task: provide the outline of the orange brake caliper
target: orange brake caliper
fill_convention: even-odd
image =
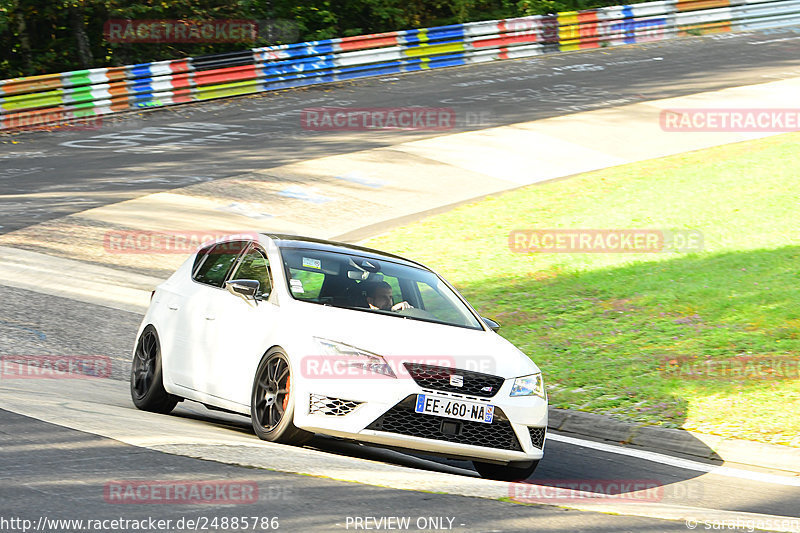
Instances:
[[[286,393],[283,400],[282,405],[282,406],[285,412],[286,409],[288,404],[288,400],[290,391],[290,381],[291,377],[287,375],[286,389]]]

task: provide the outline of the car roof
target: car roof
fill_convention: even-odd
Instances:
[[[279,248],[298,248],[343,253],[356,253],[360,256],[377,260],[384,259],[390,259],[396,262],[430,271],[429,268],[422,264],[397,255],[369,248],[356,245],[304,236],[274,233],[262,233],[273,240]]]

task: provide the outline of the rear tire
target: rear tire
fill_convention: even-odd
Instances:
[[[294,390],[291,386],[292,375],[288,357],[281,349],[273,349],[266,354],[259,365],[255,375],[251,397],[251,420],[256,435],[262,440],[279,443],[298,445],[302,445],[312,438],[313,434],[298,428],[293,424],[294,404],[295,397]]]
[[[501,465],[476,461],[472,461],[474,467],[483,478],[504,481],[523,481],[530,477],[538,466],[539,460],[533,462],[529,466],[515,466],[515,463],[510,463],[506,465]]]
[[[141,410],[165,414],[170,413],[181,399],[168,393],[163,387],[162,374],[162,363],[159,337],[153,325],[148,325],[142,332],[137,343],[131,367],[130,390],[134,405]]]

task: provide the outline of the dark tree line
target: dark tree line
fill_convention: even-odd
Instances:
[[[133,2],[119,0],[0,0],[0,79],[105,66],[114,66],[246,49],[250,47],[450,24],[454,23],[548,13],[617,4],[614,0],[278,0],[143,0]],[[106,21],[119,19],[142,20],[209,20],[232,19],[262,21],[253,39],[234,42],[153,43],[109,42],[103,34]]]

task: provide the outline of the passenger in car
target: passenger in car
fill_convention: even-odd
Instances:
[[[366,290],[366,299],[370,309],[378,309],[388,311],[399,311],[413,307],[405,301],[393,305],[392,288],[387,282],[383,281],[375,282],[367,283]]]

